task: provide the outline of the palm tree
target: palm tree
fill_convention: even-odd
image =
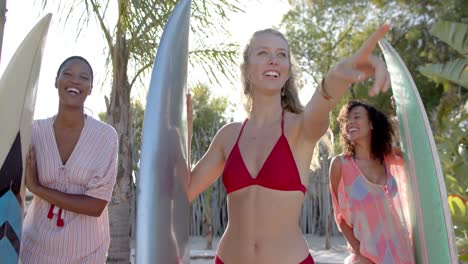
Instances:
[[[65,12],[65,22],[78,14],[79,32],[93,19],[99,24],[106,43],[108,55],[107,64],[112,75],[112,89],[109,97],[105,97],[107,113],[106,121],[115,127],[119,136],[119,151],[118,174],[113,196],[109,206],[111,238],[108,261],[112,263],[129,263],[130,255],[130,239],[132,219],[131,214],[131,209],[134,202],[134,183],[132,179],[133,165],[133,139],[131,105],[131,91],[137,84],[142,85],[142,79],[151,67],[158,47],[160,37],[167,21],[177,2],[173,0],[160,1],[156,0],[121,0],[117,1],[87,0],[57,2]],[[191,66],[200,66],[215,80],[219,80],[216,76],[219,72],[228,77],[236,55],[237,47],[231,44],[214,43],[210,46],[197,40],[212,38],[213,34],[228,34],[222,23],[229,15],[241,11],[238,0],[199,0],[192,3],[192,22],[191,31],[194,36],[196,49],[190,51],[189,60]],[[43,7],[53,4],[46,0],[42,0]],[[116,21],[108,22],[115,17]]]

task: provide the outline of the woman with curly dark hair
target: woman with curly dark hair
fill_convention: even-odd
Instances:
[[[345,263],[414,263],[414,256],[409,232],[407,227],[402,198],[396,179],[405,179],[405,172],[403,159],[393,151],[392,146],[394,131],[389,119],[383,112],[368,104],[358,101],[351,101],[342,107],[338,119],[340,126],[340,137],[343,153],[333,159],[330,169],[330,190],[331,190],[336,222],[348,242],[351,255],[346,258]]]

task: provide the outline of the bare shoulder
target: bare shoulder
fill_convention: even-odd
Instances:
[[[337,186],[341,178],[341,171],[342,159],[342,155],[338,155],[333,158],[331,162],[329,175],[331,184]]]
[[[236,137],[239,133],[242,127],[243,123],[241,122],[233,122],[225,125],[218,130],[216,137],[223,140],[228,140],[232,137]]]
[[[220,145],[222,147],[225,154],[233,147],[242,128],[243,122],[233,122],[225,125],[221,128],[218,131],[213,141]]]
[[[334,159],[332,159],[330,167],[333,168],[333,167],[337,168],[341,168],[342,160],[342,155],[338,155],[336,156],[332,158]]]

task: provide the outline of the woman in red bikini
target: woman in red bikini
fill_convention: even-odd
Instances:
[[[228,225],[218,247],[215,263],[238,264],[281,264],[314,263],[306,242],[299,226],[299,219],[308,181],[308,170],[316,143],[329,127],[329,114],[340,98],[351,84],[375,77],[375,83],[369,94],[376,94],[388,88],[389,84],[388,74],[384,62],[371,54],[377,43],[389,29],[389,25],[383,25],[369,39],[357,53],[334,66],[328,73],[306,106],[302,108],[298,98],[288,41],[280,32],[269,29],[255,32],[243,52],[243,61],[241,68],[243,91],[247,99],[248,118],[244,123],[234,122],[222,127],[215,136],[207,152],[192,170],[186,188],[187,194],[190,201],[194,199],[221,175],[228,195]],[[188,94],[188,110],[189,134],[191,134],[191,100]]]

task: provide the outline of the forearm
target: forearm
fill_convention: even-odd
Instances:
[[[353,229],[349,226],[343,221],[341,221],[340,226],[342,232],[348,242],[352,248],[354,252],[355,253],[353,254],[360,255],[360,241],[356,239],[355,235],[354,237]]]
[[[318,113],[322,113],[322,119],[328,120],[328,114],[336,105],[340,99],[345,93],[351,85],[350,81],[344,78],[338,73],[337,68],[341,66],[337,65],[327,73],[325,77],[316,89],[310,101],[311,103],[311,107],[317,108],[315,112]]]
[[[310,135],[316,138],[320,137],[325,133],[329,126],[330,121],[329,116],[331,111],[335,107],[339,100],[350,86],[350,82],[343,79],[332,69],[330,71],[322,82],[316,89],[310,100],[304,110],[305,131]]]
[[[73,212],[90,216],[99,217],[107,204],[107,201],[85,195],[75,194],[70,194],[66,193],[53,189],[45,187],[40,185],[33,190],[29,190],[36,195],[50,203],[55,205],[63,209]]]
[[[352,81],[346,78],[340,74],[340,68],[343,67],[343,62],[336,65],[328,71],[324,79],[322,84],[322,88],[326,95],[330,96],[331,98],[330,100],[334,106],[339,99],[343,96],[351,85]],[[361,80],[364,75],[358,76],[356,80]]]

